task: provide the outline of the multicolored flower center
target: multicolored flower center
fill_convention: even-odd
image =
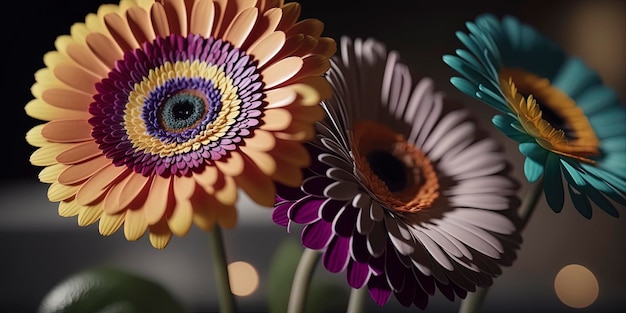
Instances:
[[[373,191],[375,197],[396,211],[404,213],[413,213],[430,207],[439,195],[439,184],[436,171],[430,161],[421,150],[406,141],[404,137],[385,126],[371,121],[360,121],[354,125],[353,131],[354,139],[354,145],[353,149],[355,164],[358,173],[367,190]]]
[[[229,43],[219,40],[192,35],[186,37],[172,35],[165,38],[158,38],[152,43],[146,43],[143,48],[125,54],[124,58],[96,87],[98,92],[89,108],[94,117],[89,120],[93,127],[92,135],[106,156],[119,166],[124,165],[146,176],[155,171],[161,176],[184,175],[191,170],[198,170],[216,160],[229,157],[229,151],[237,150],[237,145],[257,127],[263,114],[263,83],[252,58]]]
[[[599,141],[587,118],[581,108],[566,94],[551,84],[548,79],[540,77],[534,74],[521,69],[506,68],[500,71],[500,85],[510,109],[516,114],[525,132],[534,137],[539,144],[546,149],[558,154],[573,158],[589,163],[596,163],[590,157],[599,155]]]

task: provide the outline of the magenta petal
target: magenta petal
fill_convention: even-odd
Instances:
[[[323,258],[323,264],[325,268],[329,271],[333,273],[337,273],[343,271],[346,267],[348,263],[350,257],[349,248],[350,250],[349,244],[350,238],[343,237],[339,236],[335,236],[324,253]]]
[[[346,237],[351,236],[354,231],[356,226],[359,209],[355,208],[351,205],[346,205],[340,216],[336,220],[334,227],[335,231],[338,235]]]
[[[324,220],[329,222],[333,222],[335,218],[345,204],[345,201],[339,201],[329,198],[328,201],[323,204],[321,210],[321,216]]]
[[[312,224],[308,224],[303,228],[301,240],[303,245],[308,248],[318,250],[325,248],[328,244],[333,234],[331,224],[321,220]]]
[[[272,213],[272,218],[275,223],[281,226],[287,227],[288,226],[290,221],[288,217],[287,216],[287,212],[290,206],[291,206],[291,202],[285,202],[276,205]]]
[[[320,207],[325,200],[308,196],[304,198],[295,202],[291,208],[288,213],[289,217],[295,222],[301,224],[309,224],[319,219],[320,217],[319,211]]]
[[[391,289],[390,289],[384,276],[372,276],[368,282],[368,290],[372,298],[377,305],[382,306],[388,301],[392,293]]]
[[[350,287],[358,289],[362,288],[366,283],[370,276],[371,272],[368,265],[365,263],[358,262],[350,260],[347,270],[347,280]]]
[[[354,232],[351,238],[352,242],[351,250],[353,256],[356,261],[363,263],[369,263],[371,256],[367,249],[367,245],[366,236],[362,235],[357,232]]]

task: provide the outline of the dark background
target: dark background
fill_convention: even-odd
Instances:
[[[119,232],[110,238],[99,237],[96,226],[83,229],[76,227],[75,218],[64,219],[57,216],[55,206],[46,201],[46,187],[36,181],[39,169],[31,166],[27,158],[35,150],[24,141],[25,133],[39,122],[25,115],[24,105],[33,98],[29,90],[34,81],[34,72],[43,66],[43,53],[54,49],[54,40],[59,35],[68,34],[72,23],[84,21],[85,15],[96,10],[103,1],[84,0],[80,1],[13,1],[3,5],[5,17],[1,19],[3,34],[2,130],[4,146],[0,182],[0,246],[4,247],[0,265],[0,308],[13,312],[32,312],[47,292],[64,277],[78,270],[96,265],[115,265],[157,279],[185,301],[191,311],[209,311],[216,308],[208,254],[205,234],[193,229],[187,238],[175,238],[165,251],[153,251],[145,237],[135,243],[127,243]],[[316,17],[325,23],[324,35],[338,39],[342,34],[354,37],[373,37],[385,42],[389,49],[398,50],[416,78],[430,75],[449,96],[462,100],[505,147],[516,167],[514,173],[523,182],[521,159],[515,144],[497,132],[488,121],[494,112],[466,97],[452,87],[447,80],[456,74],[441,61],[441,56],[462,47],[453,33],[465,30],[464,23],[487,11],[497,15],[511,14],[530,24],[562,45],[569,53],[583,57],[622,98],[626,100],[626,2],[615,0],[498,1],[494,0],[382,1],[330,0],[302,0],[302,18]],[[596,209],[592,221],[581,218],[568,201],[562,213],[556,214],[540,203],[524,233],[525,242],[515,264],[497,279],[484,305],[484,312],[616,312],[626,306],[626,260],[623,240],[626,236],[626,220],[613,218]],[[283,230],[268,222],[267,209],[254,206],[243,199],[240,209],[248,212],[236,229],[225,233],[230,258],[256,262],[263,281],[273,251],[284,236]],[[559,303],[552,286],[556,271],[570,263],[583,264],[594,272],[600,283],[600,297],[587,309],[575,310]],[[264,311],[264,289],[242,300],[244,311]],[[460,303],[434,298],[429,312],[454,312]],[[368,311],[401,310],[393,299],[387,307],[379,308],[368,302]],[[343,284],[343,275],[329,275],[331,279]],[[520,196],[527,191],[524,184]]]

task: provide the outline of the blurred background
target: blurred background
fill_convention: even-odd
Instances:
[[[46,200],[46,187],[37,180],[39,169],[31,166],[27,158],[35,150],[24,141],[24,134],[39,122],[26,116],[23,107],[32,97],[29,90],[34,81],[34,72],[43,66],[42,55],[53,48],[57,35],[68,34],[72,23],[83,22],[86,14],[97,11],[98,5],[112,1],[81,0],[77,1],[11,1],[1,22],[4,31],[3,70],[5,77],[2,89],[5,100],[2,129],[5,146],[3,158],[5,165],[0,173],[0,246],[4,248],[0,262],[0,312],[34,312],[45,295],[56,285],[71,274],[96,266],[114,266],[144,276],[161,284],[181,300],[189,312],[208,312],[218,310],[207,235],[194,228],[186,238],[174,238],[164,251],[155,251],[145,237],[134,243],[126,242],[120,232],[108,238],[100,237],[96,225],[85,228],[77,227],[76,218],[59,218],[55,205]],[[404,62],[410,66],[414,77],[431,76],[450,97],[464,101],[488,131],[501,142],[515,166],[514,173],[522,182],[522,159],[515,144],[495,130],[489,121],[494,112],[457,91],[448,81],[455,73],[441,61],[441,57],[461,47],[454,34],[481,13],[490,12],[498,16],[510,14],[531,25],[556,41],[569,53],[581,57],[600,74],[606,84],[616,89],[622,100],[626,100],[626,0],[564,0],[542,1],[459,0],[411,1],[302,0],[302,18],[313,17],[325,22],[324,35],[337,39],[344,34],[353,37],[373,37],[386,43],[389,50],[398,50]],[[626,211],[621,207],[622,218],[614,218],[596,209],[591,220],[582,218],[567,199],[562,213],[556,214],[541,202],[523,233],[524,241],[516,262],[496,279],[483,306],[483,312],[620,312],[626,305],[626,251],[623,240],[626,236]],[[247,281],[256,274],[259,283],[238,299],[241,311],[260,312],[269,310],[266,299],[273,257],[287,246],[298,247],[299,233],[288,234],[270,221],[270,209],[255,206],[242,196],[240,207],[241,222],[236,229],[224,231],[229,262],[241,261],[252,265],[256,271],[243,277]],[[554,288],[555,278],[561,269],[570,264],[579,264],[590,270],[597,281],[599,292],[585,308],[573,308],[559,299]],[[348,291],[344,276],[329,274],[319,266],[314,280],[339,291],[329,304],[337,311],[345,311]],[[435,295],[427,312],[456,312],[460,304]],[[368,298],[367,312],[399,311],[420,311],[416,308],[404,309],[392,298],[386,307],[378,307]],[[519,193],[522,197],[528,188],[525,184]]]

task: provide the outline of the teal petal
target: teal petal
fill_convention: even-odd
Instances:
[[[608,200],[597,190],[588,185],[586,186],[581,186],[580,191],[592,201],[600,208],[610,215],[614,217],[619,217],[619,213],[613,204]]]
[[[511,45],[511,50],[519,50],[523,48],[522,43],[522,36],[520,26],[518,22],[514,18],[508,17],[504,17],[502,23],[503,27],[507,37]]]
[[[451,79],[450,77],[450,82],[459,90],[464,93],[475,98],[477,98],[476,92],[478,91],[476,85],[475,85],[466,79],[465,78],[457,77],[452,77]]]
[[[497,115],[492,118],[492,123],[504,134],[508,137],[518,142],[530,142],[534,141],[534,138],[524,133],[517,130],[517,129],[511,126],[518,121],[513,118],[509,116]]]
[[[479,84],[488,83],[488,81],[476,66],[456,56],[450,55],[444,55],[442,59],[447,64],[452,68],[465,77],[467,80],[472,82],[477,85]]]
[[[530,183],[535,183],[542,176],[544,169],[544,164],[540,163],[538,163],[530,158],[525,158],[524,165],[524,173],[527,179]]]
[[[583,216],[589,220],[592,216],[592,208],[589,199],[585,196],[576,191],[568,184],[568,190],[573,204],[576,210]]]
[[[561,212],[564,204],[564,194],[563,181],[560,168],[560,159],[557,155],[550,153],[547,158],[546,162],[543,186],[546,199],[546,201],[552,210],[557,213]]]
[[[620,137],[626,135],[626,113],[622,107],[613,107],[589,116],[588,117],[590,123],[595,132],[597,137],[601,138],[614,137]]]
[[[524,155],[532,159],[536,162],[540,164],[546,163],[546,160],[551,153],[539,145],[533,142],[526,142],[524,143],[520,143],[518,147],[519,151]]]
[[[626,173],[626,153],[612,153],[607,155],[600,161],[602,168],[603,168],[615,173]]]
[[[479,85],[479,90],[476,94],[478,98],[492,107],[501,112],[506,113],[511,112],[507,104],[505,98],[501,95],[499,87],[494,87],[490,88],[484,85]]]
[[[617,176],[612,173],[608,171],[589,164],[584,163],[580,166],[586,171],[597,177],[601,177],[605,181],[613,186],[617,189],[626,194],[626,178],[623,176]]]
[[[614,201],[626,207],[626,195],[625,195],[606,182],[596,177],[590,173],[587,173],[587,175],[582,175],[586,182],[587,181],[590,186],[602,193]]]
[[[610,107],[619,106],[620,100],[618,95],[612,88],[602,85],[597,85],[587,89],[577,97],[573,99],[576,103],[583,111],[588,116],[592,115],[595,113],[600,112]]]
[[[563,167],[570,176],[572,178],[573,184],[574,184],[581,187],[587,185],[587,183],[582,177],[581,173],[580,173],[578,168],[573,166],[567,162],[563,160],[562,159],[561,165],[562,163]]]
[[[588,68],[582,60],[578,58],[571,57],[566,60],[552,81],[552,85],[558,88],[572,98],[575,98],[588,88],[589,88],[595,85],[602,85],[601,80],[596,72]]]
[[[608,154],[613,153],[626,152],[626,134],[625,136],[621,136],[608,138],[602,140],[600,146],[601,150]]]

